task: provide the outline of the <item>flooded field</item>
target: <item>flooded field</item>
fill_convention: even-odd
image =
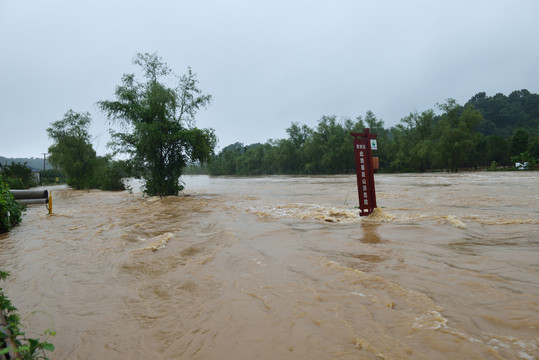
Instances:
[[[199,176],[185,176],[186,190],[182,196],[170,198],[145,198],[138,192],[73,191],[66,188],[53,188],[54,215],[48,215],[44,206],[30,206],[21,224],[10,233],[0,235],[0,268],[12,272],[3,287],[19,309],[31,335],[52,327],[58,334],[50,340],[56,347],[52,359],[481,359],[539,359],[539,173],[516,172],[484,173],[375,175],[379,210],[368,218],[359,218],[355,208],[358,202],[355,176],[230,178]]]

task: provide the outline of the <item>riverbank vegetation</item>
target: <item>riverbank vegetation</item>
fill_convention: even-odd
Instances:
[[[224,147],[218,155],[214,154],[216,139],[213,129],[199,129],[194,126],[195,114],[211,102],[211,95],[204,95],[198,87],[196,76],[190,69],[183,76],[175,76],[170,68],[155,54],[138,54],[133,62],[141,68],[146,81],[137,81],[134,74],[124,74],[121,85],[116,88],[116,100],[98,101],[98,105],[111,121],[120,125],[122,131],[111,131],[114,154],[122,153],[128,156],[127,160],[115,161],[112,154],[99,158],[93,148],[88,130],[91,120],[89,113],[79,113],[69,110],[61,120],[52,123],[47,132],[54,143],[49,149],[49,162],[55,168],[42,172],[42,184],[65,182],[76,189],[96,188],[106,190],[122,190],[126,187],[121,179],[130,176],[144,179],[146,194],[175,195],[184,188],[178,180],[182,173],[220,175],[320,174],[354,173],[355,169],[351,132],[362,132],[365,127],[377,136],[378,150],[373,154],[379,158],[380,172],[394,172],[458,171],[462,169],[511,170],[519,163],[519,169],[537,169],[539,157],[539,95],[525,90],[514,91],[508,96],[499,93],[490,97],[481,91],[462,106],[451,98],[432,109],[412,113],[402,118],[397,125],[386,128],[383,121],[370,111],[355,118],[338,118],[334,115],[323,115],[314,128],[294,122],[286,130],[288,138],[247,145],[238,142]],[[12,176],[21,166],[12,164],[4,166],[4,176],[12,187],[29,187],[28,174]],[[179,80],[175,87],[168,87],[162,79],[172,76]]]
[[[134,64],[139,66],[146,80],[138,81],[134,74],[125,74],[122,78],[122,84],[116,87],[116,100],[99,101],[97,105],[108,117],[111,122],[120,126],[121,131],[110,130],[112,141],[108,144],[114,151],[114,155],[97,156],[92,144],[89,129],[92,119],[88,112],[79,113],[72,110],[66,112],[63,119],[53,122],[47,130],[48,136],[54,142],[48,149],[49,154],[48,161],[54,169],[43,172],[43,184],[58,183],[64,175],[68,185],[75,189],[95,188],[105,190],[122,190],[126,188],[122,179],[129,176],[145,179],[144,192],[151,195],[176,195],[184,188],[178,179],[188,164],[198,163],[205,164],[214,153],[216,138],[213,129],[200,129],[194,126],[196,113],[210,104],[212,97],[199,89],[196,75],[189,67],[185,75],[177,76],[156,54],[138,53],[133,60]],[[121,153],[127,155],[128,159],[121,161],[113,161],[113,156]],[[174,86],[167,86],[165,79],[176,79]],[[19,178],[15,177],[9,180],[19,186]]]
[[[0,175],[0,233],[9,232],[13,227],[21,222],[22,218],[22,213],[24,206],[15,201],[13,194],[9,190],[9,186],[4,180],[1,173]]]
[[[294,122],[286,131],[289,138],[248,145],[237,143],[227,146],[217,155],[212,158],[207,170],[211,175],[319,174],[351,173],[355,171],[351,132],[362,132],[364,128],[370,128],[371,133],[377,134],[378,150],[373,154],[379,157],[381,172],[393,172],[458,171],[462,169],[487,169],[511,168],[517,162],[527,162],[530,169],[536,168],[539,157],[539,95],[525,90],[513,91],[509,96],[498,94],[489,98],[484,92],[476,94],[464,106],[451,99],[433,109],[412,113],[402,119],[398,125],[388,128],[371,111],[354,119],[347,118],[339,119],[334,115],[322,117],[314,129]]]
[[[28,166],[27,162],[22,163],[18,162],[13,162],[9,164],[6,163],[3,167],[0,163],[0,171],[5,181],[11,189],[27,189],[37,185],[37,182],[35,178],[32,173],[32,169]]]
[[[35,360],[48,360],[47,353],[54,351],[54,345],[44,340],[37,338],[28,338],[22,330],[23,326],[20,321],[20,317],[16,308],[0,286],[0,358],[12,359]],[[0,270],[0,280],[5,280],[10,274]],[[56,334],[51,330],[46,330],[43,335],[47,338]]]
[[[75,189],[95,188],[105,190],[124,190],[125,186],[122,179],[126,174],[122,169],[118,162],[113,161],[111,156],[99,157],[92,146],[88,129],[92,121],[89,113],[79,113],[69,110],[62,119],[52,123],[47,130],[49,137],[55,142],[49,148],[49,161],[54,167],[62,169],[66,176],[67,184]]]
[[[67,180],[65,172],[60,169],[56,169],[55,168],[51,169],[47,169],[40,172],[40,184],[43,185],[55,185],[64,184],[68,181]]]
[[[52,185],[65,184],[67,180],[66,177],[65,172],[57,168],[52,168],[49,162],[43,159],[33,158],[6,158],[0,156],[0,173],[2,173],[6,182],[7,182],[11,189],[27,189],[39,185]],[[39,177],[35,177],[35,173],[39,173]]]

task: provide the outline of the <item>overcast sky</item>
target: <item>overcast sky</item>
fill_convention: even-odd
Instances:
[[[539,0],[366,1],[360,0],[281,0],[113,1],[0,0],[0,155],[7,157],[41,157],[51,144],[46,132],[51,122],[62,119],[66,111],[90,112],[93,120],[91,131],[94,147],[100,155],[107,153],[109,123],[94,103],[100,100],[113,100],[115,89],[124,73],[137,73],[132,61],[137,52],[156,52],[177,74],[183,74],[189,65],[198,76],[200,89],[214,97],[212,105],[197,115],[197,127],[216,129],[220,149],[236,141],[248,144],[287,137],[285,130],[294,121],[314,127],[323,115],[354,118],[370,110],[390,128],[411,112],[429,109],[449,98],[463,104],[478,92],[485,91],[488,96],[523,89],[539,94]]]

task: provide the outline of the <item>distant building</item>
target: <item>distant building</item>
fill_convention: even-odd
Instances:
[[[38,170],[34,168],[30,167],[31,171],[32,171],[32,175],[37,183],[38,184],[40,184],[40,170]]]
[[[516,168],[520,170],[525,170],[529,169],[529,164],[528,162],[524,162],[520,163],[521,162],[516,162],[515,164],[515,168]]]

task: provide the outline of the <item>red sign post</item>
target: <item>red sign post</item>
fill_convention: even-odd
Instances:
[[[366,216],[372,213],[377,206],[376,203],[376,199],[374,177],[374,171],[372,157],[371,140],[378,136],[374,134],[370,134],[369,129],[365,128],[363,133],[350,133],[354,138],[354,147],[355,161],[359,199],[360,216]]]

